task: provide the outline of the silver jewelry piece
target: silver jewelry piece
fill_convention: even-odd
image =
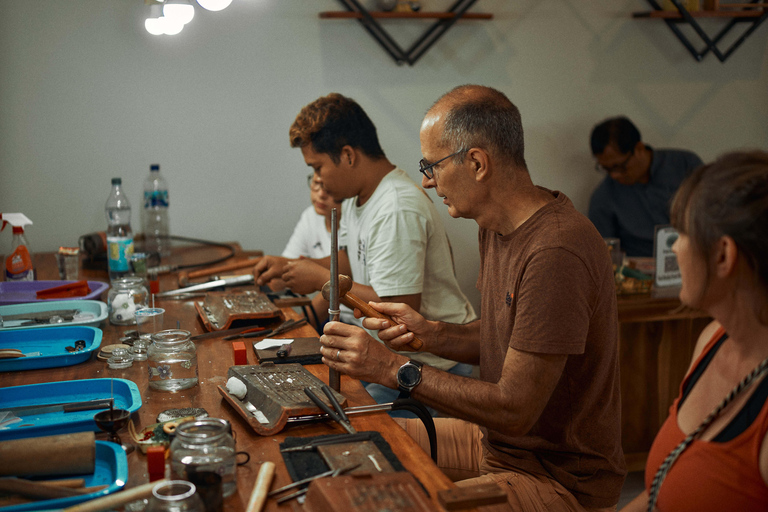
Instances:
[[[339,357],[340,353],[340,349],[336,351],[338,352],[337,353],[335,359],[338,361],[340,361]]]

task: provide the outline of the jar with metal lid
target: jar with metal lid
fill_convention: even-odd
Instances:
[[[236,472],[236,459],[235,442],[231,433],[231,426],[227,420],[216,418],[205,418],[203,419],[186,421],[178,425],[175,432],[175,436],[170,446],[171,470],[174,477],[193,481],[205,474],[211,474],[218,475],[221,479],[222,496],[227,497],[235,493],[237,487]]]
[[[194,342],[190,340],[190,332],[185,330],[170,329],[160,331],[151,335],[152,342],[147,350],[148,376],[149,386],[154,389],[164,391],[176,391],[190,388],[198,384],[198,373],[196,349]]]
[[[134,316],[136,309],[147,308],[149,294],[144,281],[141,277],[130,276],[116,279],[111,283],[111,287],[108,294],[108,306],[110,323],[114,325],[128,325],[137,323]]]

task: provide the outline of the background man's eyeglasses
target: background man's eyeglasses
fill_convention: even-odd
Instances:
[[[614,173],[616,172],[621,173],[626,172],[628,163],[634,154],[634,148],[622,163],[607,167],[604,166],[599,163],[595,163],[595,169],[600,172],[610,173]]]
[[[435,162],[430,164],[423,158],[419,161],[419,171],[428,179],[432,179],[434,175],[433,167],[447,159],[467,151],[467,149],[462,149]]]
[[[322,189],[322,182],[315,181],[315,175],[316,174],[312,173],[307,176],[307,180],[309,188],[313,191],[318,191]]]

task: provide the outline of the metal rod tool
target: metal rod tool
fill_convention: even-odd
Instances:
[[[389,403],[368,405],[363,406],[349,407],[344,410],[346,415],[352,415],[372,413],[376,412],[389,411],[392,409],[393,403]],[[330,419],[330,415],[323,413],[315,414],[289,417],[286,423],[297,423],[322,421]]]
[[[340,317],[339,294],[338,250],[338,244],[337,209],[333,208],[331,212],[331,243],[330,266],[330,278],[329,321],[339,321]],[[329,368],[329,385],[335,391],[340,392],[340,373],[333,369]]]

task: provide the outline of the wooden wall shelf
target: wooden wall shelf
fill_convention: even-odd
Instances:
[[[708,11],[704,10],[700,11],[689,11],[689,15],[695,18],[759,18],[765,14],[765,10],[756,10],[730,10]],[[633,17],[638,18],[676,19],[681,20],[685,18],[680,12],[672,11],[650,11],[646,12],[633,13]]]
[[[415,12],[398,12],[376,11],[367,11],[372,18],[379,19],[448,19],[457,18],[477,20],[478,19],[488,20],[493,18],[493,14],[487,13],[465,13],[461,15],[450,12],[425,12],[421,11]],[[330,19],[361,19],[365,16],[361,12],[339,11],[328,11],[319,13],[319,18]]]
[[[749,3],[729,4],[720,4],[715,0],[713,8],[708,10],[689,11],[682,5],[680,0],[671,0],[678,11],[664,10],[656,0],[647,0],[653,11],[633,13],[634,18],[662,19],[674,34],[697,61],[701,61],[705,55],[711,51],[723,63],[768,17],[768,4],[760,0],[753,0]],[[746,23],[749,27],[724,51],[719,50],[718,43],[739,23]],[[702,18],[721,19],[727,22],[717,34],[712,38],[706,33],[697,20]],[[705,44],[705,48],[699,52],[677,25],[688,23]]]
[[[472,20],[489,20],[493,18],[493,14],[485,13],[468,13],[467,11],[477,0],[458,0],[445,12],[432,12],[418,11],[412,12],[368,11],[360,4],[359,0],[338,0],[347,11],[330,11],[318,13],[321,19],[356,19],[363,27],[392,58],[399,65],[406,63],[411,66],[455,23],[461,19]],[[394,20],[392,19],[411,20],[435,20],[415,42],[407,49],[402,48],[381,25],[380,20]]]

